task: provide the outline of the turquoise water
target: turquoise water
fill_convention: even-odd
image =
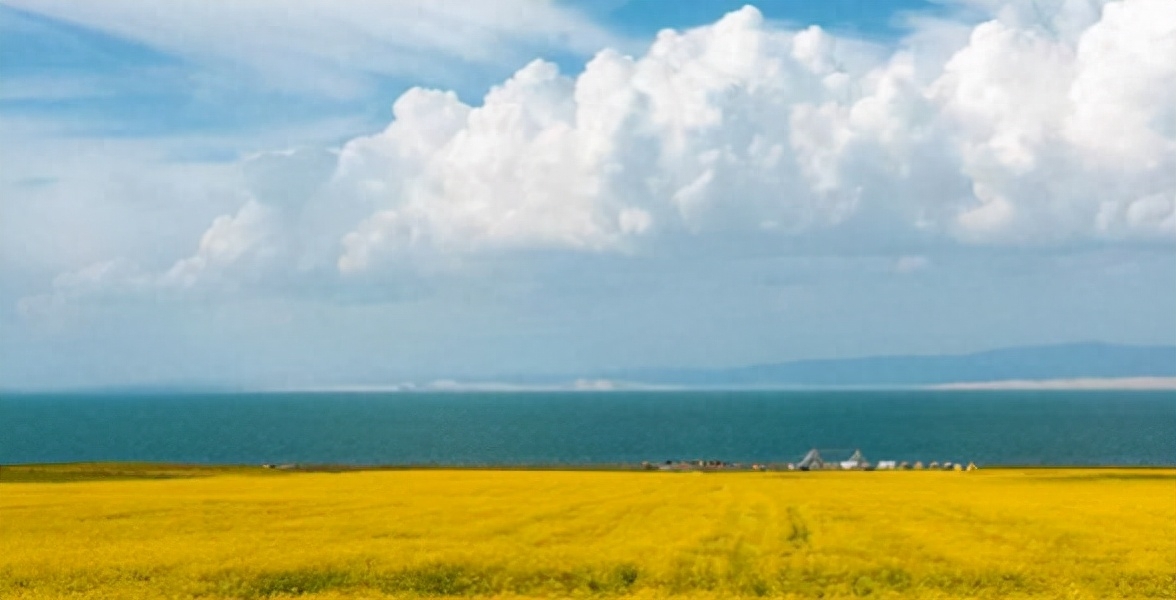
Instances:
[[[153,394],[7,395],[0,397],[0,463],[122,460],[239,464],[284,463],[481,465],[608,464],[699,458],[746,462],[797,460],[808,448],[862,449],[868,459],[974,461],[980,464],[1065,465],[1176,465],[1176,392],[786,391],[782,392],[434,393]]]

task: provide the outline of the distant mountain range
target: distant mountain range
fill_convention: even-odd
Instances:
[[[635,384],[694,387],[921,386],[979,382],[1139,378],[1176,377],[1176,346],[1135,346],[1100,343],[1076,343],[1071,344],[1008,348],[960,355],[910,356],[888,356],[842,359],[805,360],[725,369],[655,369],[615,372],[603,375],[602,379]]]
[[[711,388],[715,389],[939,387],[963,389],[1176,389],[1176,345],[1135,346],[1093,342],[1068,344],[1018,347],[955,355],[922,355],[804,360],[730,368],[688,368],[638,369],[591,373],[532,376],[521,375],[471,380],[439,380],[430,382],[370,383],[281,388],[195,382],[146,384],[84,388],[67,388],[54,391],[149,394],[182,392],[225,393],[248,391],[474,391],[595,390]],[[23,390],[0,389],[0,393],[16,393]]]

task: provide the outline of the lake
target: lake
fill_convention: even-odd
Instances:
[[[150,461],[219,464],[279,463],[437,465],[598,465],[699,458],[746,462],[794,462],[812,447],[838,452],[860,448],[869,460],[975,461],[979,465],[1176,465],[1176,391],[916,391],[792,391],[383,393],[49,394],[6,394],[0,397],[0,463],[99,461]]]

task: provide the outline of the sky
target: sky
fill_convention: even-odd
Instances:
[[[271,1],[0,0],[0,389],[178,385],[295,388],[591,374],[638,368],[739,366],[809,358],[958,353],[1010,346],[1093,341],[1133,344],[1176,344],[1176,3],[1169,0],[781,0],[760,2],[620,0],[589,2],[526,0]]]

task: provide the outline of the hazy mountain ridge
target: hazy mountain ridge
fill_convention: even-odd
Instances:
[[[259,392],[462,392],[589,391],[673,389],[934,387],[948,389],[1176,389],[1176,345],[1123,345],[1092,342],[1069,344],[1014,347],[957,355],[903,355],[832,359],[813,359],[727,368],[658,368],[538,375],[519,374],[410,381],[368,381],[314,385],[252,385],[241,382],[150,382],[119,386],[18,389],[0,389],[3,394],[50,392],[147,395],[182,393],[222,394]]]
[[[604,375],[606,379],[654,385],[758,387],[763,386],[916,386],[974,382],[1053,380],[1107,378],[1176,377],[1176,346],[1135,346],[1098,343],[1014,347],[959,355],[917,355],[805,360],[722,369],[652,369],[617,372]]]

